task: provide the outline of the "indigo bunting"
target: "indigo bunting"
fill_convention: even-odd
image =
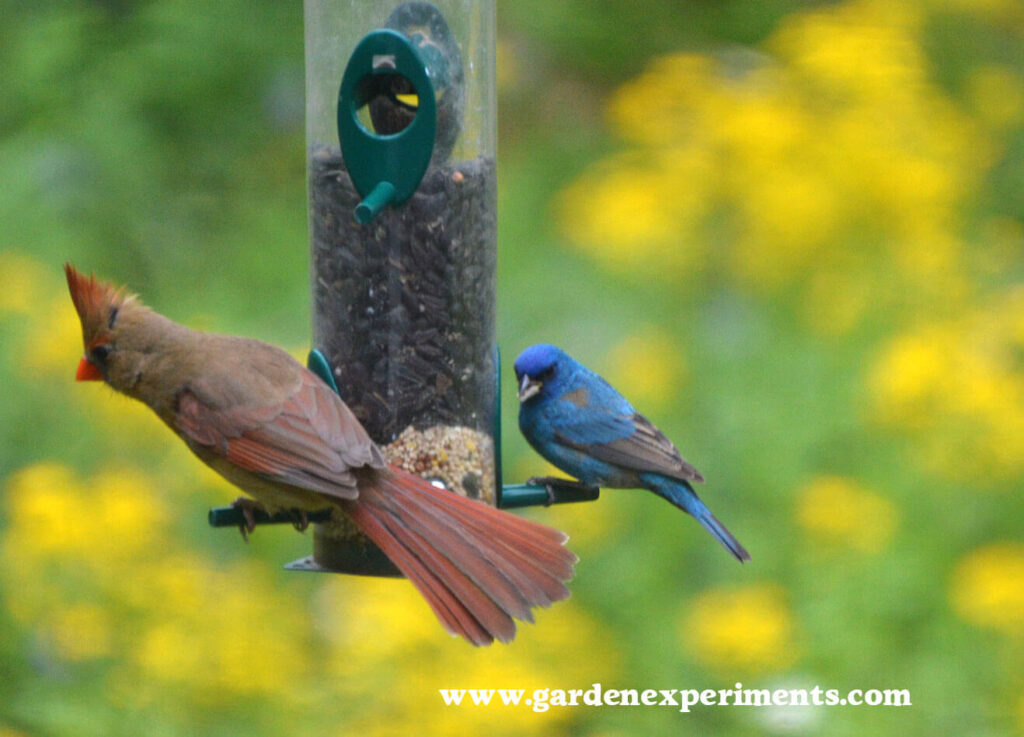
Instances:
[[[699,499],[690,482],[704,482],[700,473],[682,457],[675,445],[605,380],[553,345],[539,344],[524,350],[514,363],[520,403],[519,422],[521,431],[533,448],[554,465],[572,475],[583,485],[617,488],[646,488],[690,514],[741,562],[751,559],[749,553]]]

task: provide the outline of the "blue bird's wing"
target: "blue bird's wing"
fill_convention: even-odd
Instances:
[[[562,413],[554,434],[555,442],[582,452],[596,459],[627,470],[638,472],[651,472],[686,481],[703,482],[703,477],[693,466],[684,460],[675,445],[644,416],[637,412],[623,399],[621,405],[612,409],[589,403],[573,412],[571,421]]]

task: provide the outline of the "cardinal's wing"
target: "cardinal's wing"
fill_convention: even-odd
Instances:
[[[271,480],[341,498],[353,499],[358,496],[354,471],[362,467],[385,468],[386,463],[379,449],[345,403],[320,379],[296,363],[296,382],[284,399],[261,405],[240,403],[220,409],[213,405],[208,388],[193,386],[182,389],[177,396],[176,426],[188,443],[206,448],[241,468]]]

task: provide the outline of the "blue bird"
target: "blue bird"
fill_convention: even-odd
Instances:
[[[749,553],[699,499],[690,482],[704,482],[702,475],[682,457],[675,445],[605,380],[553,345],[539,344],[525,349],[514,363],[518,386],[520,430],[536,451],[554,465],[578,479],[581,485],[617,488],[646,488],[690,514],[741,562],[751,559]],[[547,484],[551,479],[538,479],[536,483]]]

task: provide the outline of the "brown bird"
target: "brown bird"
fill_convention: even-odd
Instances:
[[[421,478],[388,463],[352,412],[326,384],[279,348],[255,340],[196,332],[150,310],[135,296],[80,273],[69,264],[65,268],[70,293],[82,325],[85,352],[75,377],[79,380],[103,380],[114,389],[145,403],[177,434],[200,459],[271,512],[296,509],[304,512],[332,508],[332,518],[352,520],[418,589],[447,630],[478,646],[514,638],[515,618],[533,622],[531,608],[567,598],[576,556],[564,547],[565,534],[436,487]]]

